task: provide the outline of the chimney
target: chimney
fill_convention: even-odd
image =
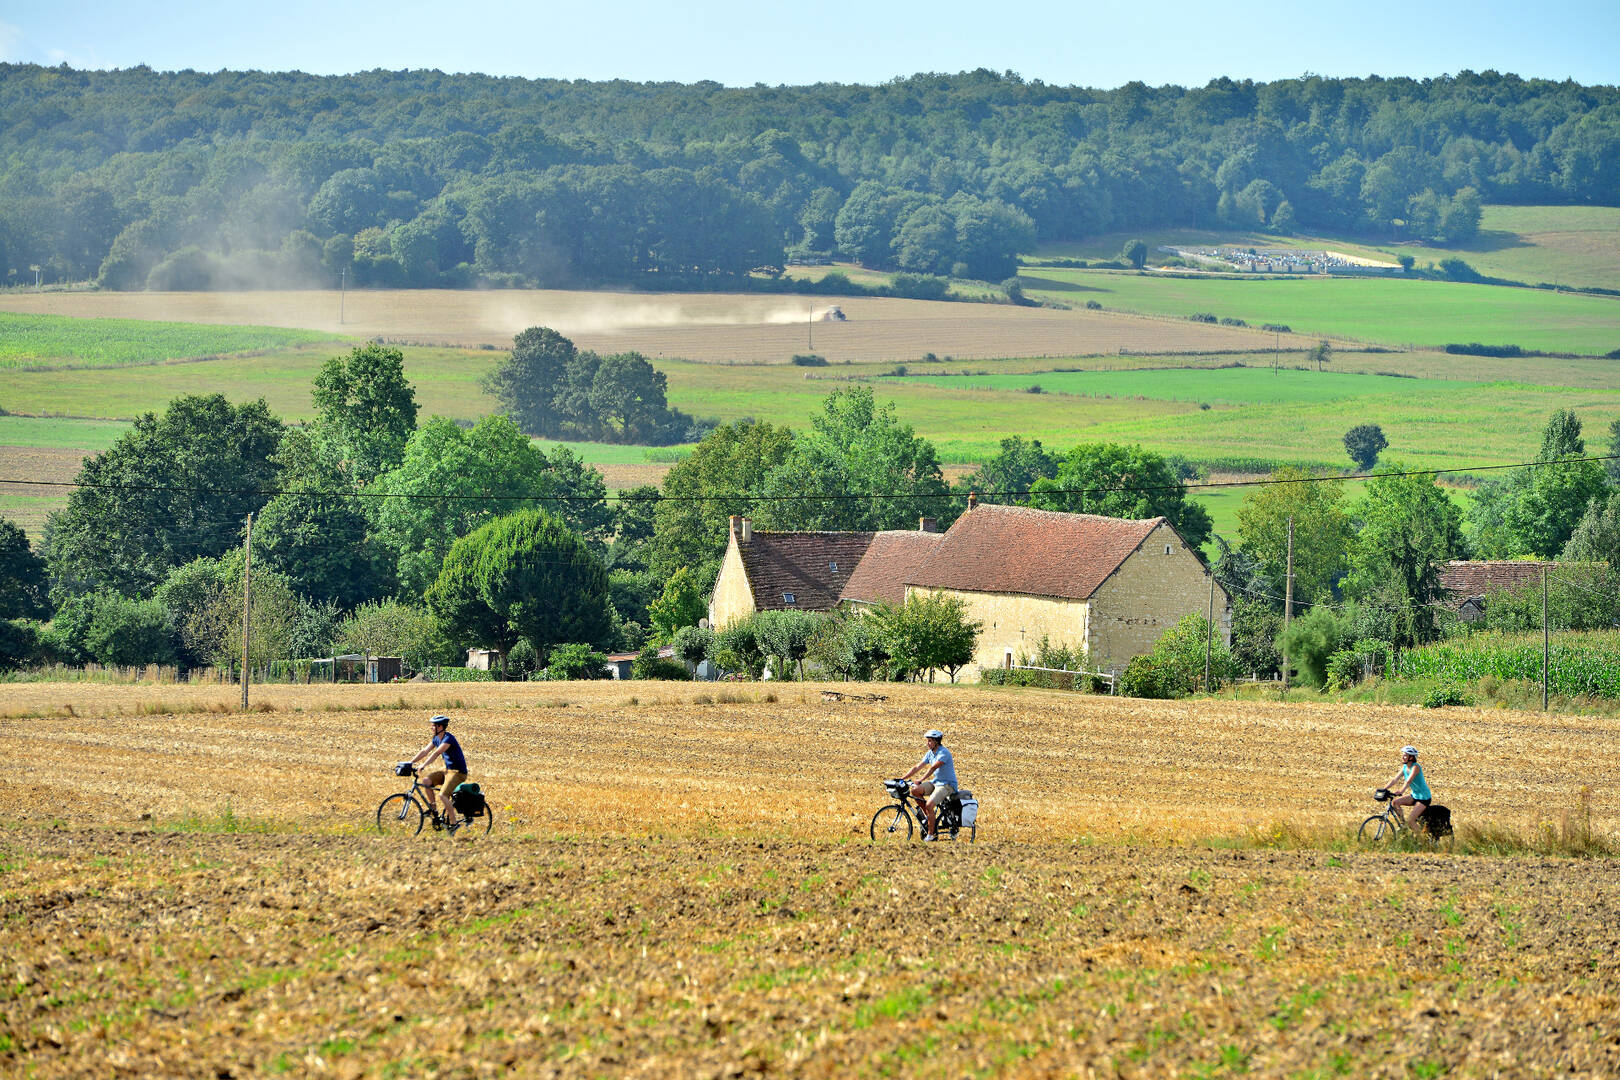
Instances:
[[[977,497],[976,492],[970,492],[967,503],[967,511],[971,512],[977,507]]]
[[[734,538],[739,535],[741,519],[739,515],[730,515],[728,521],[730,535]]]
[[[752,533],[752,520],[745,516],[740,519],[740,524],[739,543],[747,543],[751,541]]]
[[[919,522],[918,531],[924,533],[933,533],[937,532],[937,519],[932,517],[920,517]]]

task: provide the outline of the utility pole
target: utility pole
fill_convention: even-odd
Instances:
[[[813,330],[815,318],[813,305],[809,312],[807,323],[807,337],[808,343],[807,348],[812,354],[814,349],[813,340]]]
[[[1287,521],[1287,553],[1285,591],[1285,636],[1291,623],[1293,584],[1294,579],[1293,566],[1293,551],[1294,521],[1291,515]],[[1289,659],[1285,650],[1283,657],[1282,692],[1285,700],[1289,684]]]
[[[250,584],[251,564],[251,538],[252,514],[249,512],[246,523],[243,583],[244,588],[242,665],[241,700],[241,707],[244,712],[249,709],[249,666],[251,622],[251,588]]]
[[[1543,639],[1542,674],[1542,710],[1546,711],[1548,707],[1548,679],[1549,671],[1550,639],[1548,623],[1548,595],[1547,568],[1545,563],[1541,568]]]
[[[1211,569],[1210,576],[1210,588],[1208,612],[1208,634],[1206,642],[1206,656],[1203,685],[1205,694],[1209,692],[1210,686],[1210,674],[1212,651],[1213,629],[1213,607],[1215,591],[1215,580]]]
[[[346,268],[340,269],[340,326],[344,324],[345,316],[346,288]]]

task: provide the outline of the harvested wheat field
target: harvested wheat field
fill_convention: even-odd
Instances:
[[[1342,842],[1404,740],[1424,748],[1432,784],[1463,825],[1527,832],[1586,800],[1593,834],[1609,837],[1620,824],[1612,720],[1492,712],[1211,702],[1158,703],[947,687],[873,686],[884,702],[825,702],[816,685],[452,684],[397,687],[256,687],[264,712],[234,713],[229,686],[6,686],[0,751],[14,767],[0,794],[0,946],[6,955],[0,1065],[3,1075],[676,1076],[1228,1076],[1608,1076],[1620,1068],[1620,867],[1613,859],[1370,851]],[[419,748],[434,710],[451,710],[474,776],[495,799],[495,832],[478,840],[376,837],[365,828],[376,802],[401,785],[386,766]],[[963,779],[982,802],[980,842],[873,846],[865,822],[883,798],[877,781],[914,763],[925,726],[945,728]],[[1321,847],[1270,848],[1265,837],[1316,836]]]
[[[1107,312],[874,298],[838,298],[726,294],[651,294],[540,290],[356,290],[346,294],[341,325],[336,292],[72,293],[5,296],[0,309],[28,313],[305,328],[346,335],[422,343],[509,347],[514,333],[534,325],[550,326],[586,347],[606,352],[635,349],[649,356],[712,362],[787,362],[793,354],[813,351],[833,362],[915,360],[928,352],[960,358],[1029,357],[1226,350],[1269,350],[1274,336],[1254,330]],[[848,322],[806,322],[834,302],[848,314]]]

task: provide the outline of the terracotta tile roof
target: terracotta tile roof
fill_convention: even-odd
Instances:
[[[1542,562],[1528,560],[1496,560],[1466,561],[1449,561],[1439,574],[1440,585],[1447,593],[1446,603],[1455,609],[1470,599],[1482,598],[1493,589],[1508,589],[1539,582]]]
[[[788,532],[776,533],[753,531],[751,540],[738,546],[757,610],[794,610],[827,611],[836,607],[845,586],[873,541],[874,532]],[[785,594],[795,597],[792,603],[785,601]]]
[[[943,538],[943,533],[899,530],[876,532],[867,551],[844,586],[841,599],[868,603],[887,602],[897,604],[903,603],[905,583]]]
[[[1082,599],[1087,599],[1165,519],[1125,520],[1092,515],[1062,513],[984,503],[958,518],[906,583],[924,587]]]

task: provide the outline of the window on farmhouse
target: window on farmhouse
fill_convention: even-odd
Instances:
[[[794,593],[788,592],[783,592],[783,603],[791,605],[796,603],[796,597]]]
[[[837,572],[838,566],[835,561],[829,561],[829,568],[830,572]]]

